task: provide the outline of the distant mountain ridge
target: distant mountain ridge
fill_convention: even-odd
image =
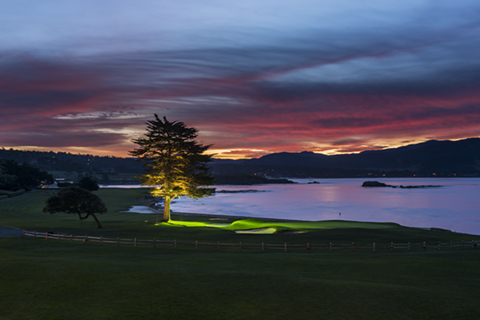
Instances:
[[[289,153],[285,152],[271,154],[255,159],[231,160],[214,159],[210,165],[214,175],[243,174],[272,177],[323,178],[370,177],[411,177],[415,176],[428,177],[437,176],[480,177],[480,138],[470,138],[465,140],[453,141],[441,141],[433,140],[421,143],[396,148],[372,151],[365,151],[358,154],[332,155],[317,154],[312,152]],[[58,170],[67,171],[103,173],[144,173],[141,164],[135,159],[130,158],[104,157],[89,155],[79,155],[62,152],[25,151],[1,148],[0,153],[0,159],[12,159],[20,163],[25,162],[46,171],[53,171]]]
[[[275,177],[336,177],[403,176],[480,176],[480,137],[456,141],[441,141],[433,140],[422,143],[390,149],[371,151],[365,151],[358,154],[335,155],[329,156],[310,152],[292,153],[283,152],[267,155],[260,158],[226,163],[217,162],[214,166],[215,171],[219,173],[228,173],[237,172],[251,174],[257,174]]]

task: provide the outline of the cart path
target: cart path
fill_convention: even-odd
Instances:
[[[0,237],[21,237],[22,235],[22,231],[21,229],[2,227],[0,227]]]
[[[0,202],[8,201],[8,200],[16,198],[25,196],[33,192],[35,190],[32,190],[28,191],[22,194],[17,196],[11,197],[5,199],[1,199]]]

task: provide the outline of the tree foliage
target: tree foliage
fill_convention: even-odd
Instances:
[[[132,141],[140,147],[129,153],[144,163],[147,174],[139,176],[143,185],[152,186],[151,195],[163,197],[165,201],[163,217],[162,221],[166,222],[170,220],[170,202],[178,196],[185,196],[196,199],[211,195],[211,190],[203,187],[214,184],[207,165],[212,156],[204,153],[211,145],[201,145],[196,141],[198,129],[188,127],[182,122],[175,121],[170,122],[165,118],[161,119],[155,114],[155,120],[147,122],[146,134],[142,137]]]
[[[91,191],[96,191],[100,188],[99,187],[97,180],[94,177],[86,176],[79,180],[79,187]]]
[[[102,227],[95,214],[96,212],[101,214],[107,212],[107,208],[101,199],[86,189],[75,187],[69,187],[61,190],[55,195],[47,199],[46,205],[43,209],[43,212],[56,213],[60,212],[70,214],[77,214],[80,220],[86,219],[90,216],[92,216],[96,222],[98,228],[102,228]]]
[[[28,190],[33,189],[43,184],[53,184],[54,180],[53,176],[47,172],[41,170],[37,168],[33,167],[26,163],[20,164],[13,160],[0,160],[0,189],[9,190],[27,189]]]

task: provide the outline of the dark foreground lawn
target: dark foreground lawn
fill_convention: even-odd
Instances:
[[[348,250],[334,252],[322,251],[302,252],[221,250],[181,248],[116,246],[112,244],[85,243],[26,238],[0,238],[0,320],[7,319],[473,319],[480,318],[480,249],[464,248],[434,250],[387,250],[352,252]],[[105,229],[96,229],[93,221],[79,222],[75,216],[45,214],[40,211],[51,191],[41,191],[0,203],[0,225],[40,231],[58,231],[67,233],[150,239],[174,239],[234,242],[304,243],[309,242],[374,242],[441,241],[478,240],[479,236],[458,234],[443,230],[428,230],[402,227],[394,224],[359,223],[337,221],[312,224],[312,229],[305,233],[248,234],[240,235],[231,230],[205,227],[157,226],[153,223],[155,217],[121,212],[133,205],[141,204],[142,190],[106,189],[97,192],[106,203],[110,212],[99,217]],[[174,215],[175,220],[210,222],[212,217]],[[302,224],[301,228],[309,230],[309,225]]]
[[[480,315],[478,306],[480,293],[480,250],[376,253],[286,253],[224,252],[121,247],[15,238],[0,238],[0,319],[407,319],[478,319]]]

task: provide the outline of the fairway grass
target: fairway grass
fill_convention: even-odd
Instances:
[[[2,238],[0,242],[0,273],[0,319],[103,319],[474,319],[479,317],[478,298],[480,291],[480,256],[477,250],[405,253],[323,253],[325,254],[177,251],[161,249],[86,245],[75,243],[48,241],[20,238]]]
[[[478,298],[480,294],[480,249],[411,251],[401,250],[376,252],[324,251],[311,252],[251,251],[175,249],[166,247],[120,246],[26,238],[0,237],[0,319],[472,319],[479,318]],[[67,234],[150,239],[167,239],[253,243],[358,242],[371,243],[477,240],[479,236],[454,233],[447,230],[410,228],[391,223],[369,223],[349,221],[326,221],[310,222],[288,221],[268,221],[196,215],[173,215],[174,223],[156,225],[157,216],[126,213],[130,206],[141,204],[146,191],[142,189],[102,189],[96,192],[106,204],[109,212],[98,217],[105,229],[97,229],[93,220],[80,223],[75,215],[43,213],[41,209],[53,190],[42,190],[0,203],[0,225],[30,230],[63,232]],[[250,230],[259,228],[275,228],[274,234],[238,234],[233,230]],[[290,231],[306,231],[297,234]]]

